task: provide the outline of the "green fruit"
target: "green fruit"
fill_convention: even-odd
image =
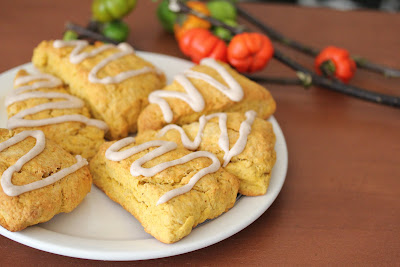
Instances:
[[[213,31],[214,34],[218,37],[226,41],[230,41],[232,38],[233,37],[231,32],[228,30],[222,27],[215,27]],[[237,23],[235,21],[231,20],[225,20],[224,23],[230,26],[235,27],[237,26]]]
[[[125,41],[127,39],[129,32],[129,26],[125,23],[122,21],[111,21],[113,22],[108,22],[104,24],[102,31],[102,34],[107,37],[116,41],[121,42]]]
[[[120,19],[126,15],[130,13],[135,6],[137,0],[94,0],[92,4],[92,10],[93,18],[98,21],[103,22],[108,22],[114,20]]]
[[[78,34],[74,31],[70,30],[66,30],[68,31],[65,31],[63,36],[63,40],[67,41],[74,40],[78,39]]]
[[[106,5],[104,5],[102,0],[94,0],[92,4],[92,14],[94,19],[98,21],[105,22],[110,21],[113,19],[111,15],[108,11]]]
[[[216,27],[213,31],[214,34],[218,37],[224,40],[229,41],[232,37],[232,35],[229,30],[226,29],[222,27]]]
[[[161,24],[165,30],[171,33],[173,32],[173,27],[177,17],[177,14],[171,11],[168,6],[169,4],[169,0],[163,0],[159,5],[157,9],[157,16]]]
[[[222,21],[227,20],[236,20],[237,14],[235,6],[230,2],[221,0],[215,0],[217,1],[212,1],[207,3],[207,6],[211,14],[211,16],[217,19]]]

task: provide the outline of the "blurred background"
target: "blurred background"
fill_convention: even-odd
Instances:
[[[375,9],[390,12],[400,12],[400,0],[260,0],[267,2],[285,3],[292,4],[297,4],[305,6],[324,7],[328,7],[342,10],[363,9],[361,8]],[[244,1],[253,1],[251,0],[241,0]]]

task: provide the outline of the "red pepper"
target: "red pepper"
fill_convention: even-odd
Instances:
[[[242,33],[234,36],[230,43],[228,47],[228,62],[233,66],[240,72],[254,72],[263,69],[267,64],[272,57],[274,52],[274,49],[272,44],[268,37],[262,34],[258,33]]]
[[[315,60],[315,66],[317,74],[323,74],[327,76],[334,76],[338,79],[345,83],[346,83],[353,77],[356,70],[356,64],[352,58],[347,50],[339,48],[332,46],[328,46],[319,53]]]
[[[222,61],[227,62],[226,58],[227,48],[225,42],[212,34],[209,30],[201,28],[192,28],[194,29],[187,30],[179,41],[179,46],[181,50],[185,55],[190,57],[193,62],[198,64],[202,58],[210,57]]]

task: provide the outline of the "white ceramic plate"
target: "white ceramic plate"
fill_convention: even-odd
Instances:
[[[268,209],[279,193],[285,180],[288,162],[287,148],[283,134],[276,120],[272,116],[269,120],[273,125],[276,136],[276,144],[277,160],[273,170],[271,179],[267,194],[257,197],[243,197],[239,199],[231,210],[215,219],[202,224],[195,228],[189,236],[174,244],[163,244],[144,232],[143,228],[137,220],[120,206],[112,201],[98,189],[94,186],[83,202],[71,213],[57,215],[49,222],[30,227],[22,231],[14,233],[0,227],[0,234],[18,242],[37,249],[57,254],[85,259],[108,260],[138,260],[160,258],[190,252],[214,244],[231,236],[240,231],[252,223]],[[144,52],[139,52],[141,56],[153,63],[166,73],[169,82],[171,82],[174,75],[192,66],[191,62],[169,56]],[[13,80],[17,71],[23,67],[32,72],[33,68],[31,62],[0,74],[0,127],[6,127],[7,114],[4,105],[4,97],[13,89]]]

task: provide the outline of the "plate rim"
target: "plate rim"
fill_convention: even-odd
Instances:
[[[19,232],[11,232],[0,226],[0,234],[5,237],[22,244],[36,249],[55,254],[77,258],[96,260],[119,261],[125,261],[155,259],[183,254],[213,245],[230,237],[247,227],[262,215],[271,205],[279,194],[285,181],[288,167],[288,152],[286,142],[282,130],[274,116],[272,116],[267,120],[272,123],[275,134],[277,138],[275,150],[280,151],[271,176],[270,187],[265,195],[254,197],[242,197],[235,205],[232,209],[206,224],[194,229],[188,236],[176,243],[172,244],[163,244],[155,239],[123,240],[110,240],[83,238],[59,233],[42,228],[37,225],[31,226],[24,230]],[[216,233],[210,237],[200,239],[196,238],[209,228],[214,232],[220,223],[225,225],[224,221],[232,219],[241,207],[256,204],[257,209],[253,211],[249,217],[241,216],[244,217],[239,225],[230,225],[229,230],[224,230],[223,233]],[[146,59],[152,61],[147,58],[162,58],[166,60],[172,60],[189,66],[194,64],[186,60],[179,58],[167,55],[149,52],[138,51],[137,53]],[[0,74],[0,81],[6,76],[23,68],[31,68],[33,63],[26,63],[5,71]],[[120,250],[121,246],[130,248],[140,245],[141,249],[133,251],[130,249]],[[93,243],[102,243],[101,248]],[[271,193],[271,181],[274,186]],[[65,242],[60,243],[60,238]],[[275,167],[279,164],[279,170]],[[277,174],[279,178],[274,178]],[[259,205],[261,201],[264,205]],[[0,108],[3,104],[4,103],[0,103]],[[77,243],[81,246],[76,247]]]

